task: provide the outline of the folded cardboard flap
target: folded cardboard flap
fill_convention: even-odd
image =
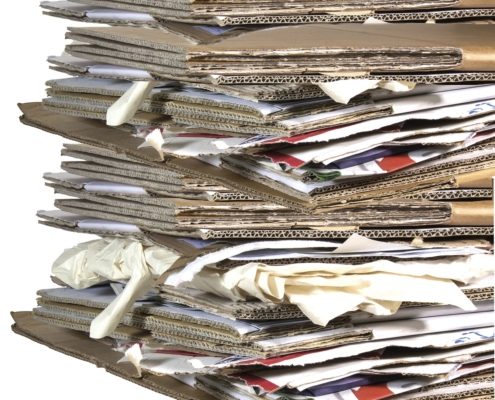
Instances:
[[[135,367],[130,363],[117,363],[122,358],[122,354],[115,351],[109,346],[88,337],[86,333],[46,324],[34,319],[31,312],[12,312],[11,314],[15,322],[12,326],[12,330],[16,333],[46,346],[54,350],[91,363],[103,368],[108,372],[139,385],[168,396],[183,400],[215,400],[216,398],[189,386],[169,376],[145,375],[140,379]]]

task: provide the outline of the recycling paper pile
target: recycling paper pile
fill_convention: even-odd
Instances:
[[[495,6],[492,1],[441,1],[301,2],[117,1],[83,0],[76,2],[41,2],[46,14],[113,26],[68,28],[66,37],[73,40],[62,56],[48,57],[51,68],[72,76],[48,81],[47,96],[41,103],[21,104],[23,123],[77,142],[64,145],[62,171],[44,174],[45,184],[64,197],[55,200],[56,210],[38,211],[41,224],[74,232],[95,233],[102,238],[65,250],[51,267],[56,288],[39,290],[38,307],[31,313],[14,313],[14,330],[58,350],[99,364],[127,379],[178,399],[493,399],[493,207],[492,178],[495,174]]]

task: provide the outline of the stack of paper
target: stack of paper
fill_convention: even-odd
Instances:
[[[73,140],[62,148],[61,171],[44,173],[45,184],[56,192],[55,209],[36,213],[44,225],[73,232],[97,234],[101,238],[64,250],[51,267],[52,280],[59,287],[38,290],[37,306],[32,312],[14,313],[14,331],[58,350],[96,363],[133,382],[178,399],[410,399],[493,398],[493,177],[495,173],[495,61],[493,5],[485,1],[429,1],[312,2],[104,1],[86,1],[40,3],[46,14],[80,21],[107,23],[110,27],[68,28],[65,54],[48,58],[51,67],[72,77],[47,81],[47,97],[39,103],[20,104],[23,124]]]

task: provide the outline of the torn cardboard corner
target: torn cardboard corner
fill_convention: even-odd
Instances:
[[[140,378],[137,373],[135,367],[129,363],[118,363],[122,357],[121,353],[116,352],[109,346],[88,337],[87,333],[74,331],[51,325],[35,320],[31,312],[12,312],[12,316],[15,322],[11,328],[14,332],[64,354],[87,361],[104,368],[108,372],[154,391],[182,400],[216,400],[216,397],[208,395],[202,391],[193,388],[169,376],[146,375]]]

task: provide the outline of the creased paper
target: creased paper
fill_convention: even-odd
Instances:
[[[66,250],[54,263],[52,267],[52,273],[63,282],[76,289],[83,289],[108,280],[114,281],[127,280],[127,284],[123,292],[119,294],[115,300],[93,320],[90,330],[90,336],[94,338],[101,338],[106,336],[115,329],[134,302],[148,292],[152,287],[156,278],[164,273],[177,260],[179,256],[163,248],[156,246],[145,246],[139,242],[128,239],[115,239],[108,238],[80,244],[73,248]]]
[[[351,79],[317,84],[330,98],[339,103],[346,104],[354,97],[368,90],[378,88],[386,89],[395,92],[406,92],[412,90],[417,85],[413,82],[399,81],[384,81],[365,79]]]
[[[148,96],[153,88],[159,83],[155,81],[144,81],[142,82],[134,82],[130,89],[127,90],[124,95],[117,100],[107,111],[106,117],[107,125],[112,126],[117,126],[126,123],[131,118],[132,118],[143,102]]]
[[[250,263],[225,272],[211,268],[205,268],[196,275],[191,282],[194,287],[236,301],[244,301],[253,296],[265,302],[296,304],[313,323],[324,326],[332,319],[349,311],[360,310],[377,315],[389,315],[395,313],[403,301],[449,304],[468,310],[476,310],[472,303],[452,280],[469,283],[482,279],[493,273],[492,255],[473,255],[452,260],[437,260],[398,262],[382,260],[360,265],[305,263],[282,266],[273,266],[257,263]]]

